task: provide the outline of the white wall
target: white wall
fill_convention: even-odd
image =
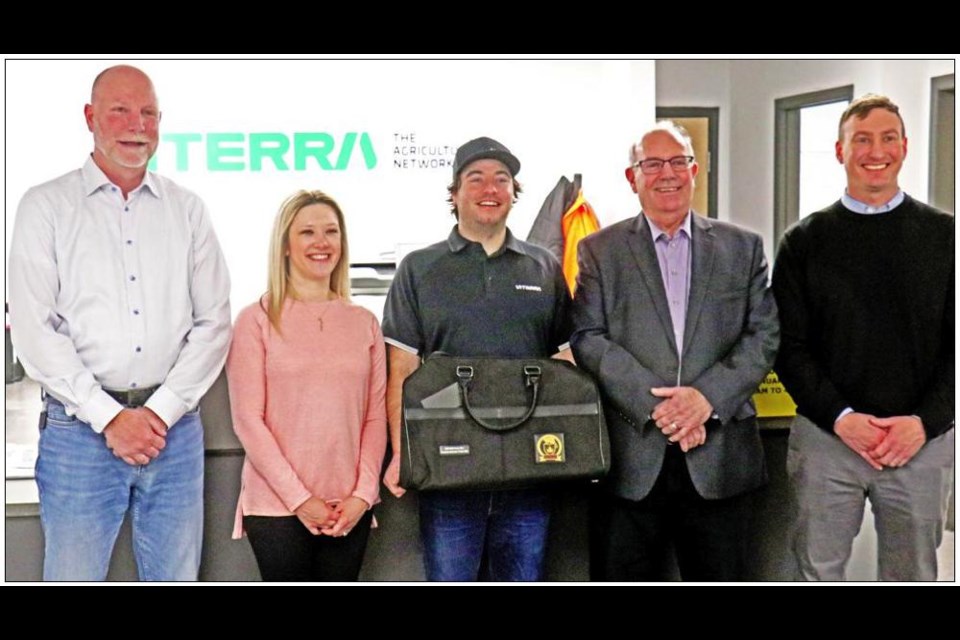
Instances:
[[[163,131],[372,131],[380,161],[375,172],[306,173],[266,171],[210,174],[192,170],[202,159],[193,158],[190,172],[171,171],[170,145],[161,143],[160,171],[195,189],[208,201],[234,274],[236,309],[263,289],[267,230],[282,196],[303,186],[326,188],[341,201],[351,221],[353,258],[371,260],[398,243],[434,240],[451,225],[444,200],[449,170],[403,172],[392,168],[392,133],[415,130],[422,145],[458,144],[469,136],[487,134],[507,141],[522,161],[525,192],[511,216],[511,228],[525,236],[542,200],[561,174],[584,173],[584,191],[605,224],[636,214],[638,204],[621,177],[628,145],[653,119],[654,105],[720,107],[718,216],[754,229],[764,235],[768,256],[773,254],[773,161],[774,99],[849,84],[857,95],[871,90],[887,93],[902,106],[911,149],[900,180],[905,189],[924,200],[927,194],[929,78],[953,72],[953,61],[765,60],[584,61],[148,61],[140,63],[156,79],[164,112]],[[91,144],[81,115],[93,75],[111,62],[58,60],[8,61],[4,64],[5,156],[7,234],[19,199],[27,187],[80,165]]]
[[[624,150],[639,120],[644,128],[654,121],[655,73],[654,61],[472,60],[146,60],[135,63],[153,77],[163,113],[157,171],[196,191],[207,202],[232,275],[234,313],[257,298],[264,289],[268,235],[281,200],[298,188],[323,189],[338,199],[346,215],[352,261],[386,261],[412,246],[436,242],[446,237],[454,221],[445,202],[455,147],[471,138],[487,134],[508,145],[521,161],[524,192],[510,216],[510,227],[519,237],[525,237],[542,203],[561,175],[584,174],[584,191],[605,224],[636,212],[636,199],[623,183]],[[93,146],[81,112],[97,72],[120,61],[88,60],[12,60],[5,60],[0,117],[4,117],[5,177],[8,244],[17,205],[26,189],[81,166]],[[302,170],[295,170],[295,135],[329,133],[336,145],[328,160],[335,165],[350,131],[359,136],[344,170],[325,170],[312,158]],[[266,160],[260,170],[253,168],[251,145],[254,133],[272,133],[290,141],[285,170]],[[224,132],[240,138],[220,145],[237,154],[228,158],[235,171],[211,165],[207,141]],[[445,150],[427,159],[442,165],[411,168],[394,163],[405,158],[403,148],[425,147]],[[378,159],[373,166],[360,154],[361,134],[371,141]],[[169,141],[170,134],[193,134],[199,141],[185,146]],[[178,149],[186,149],[187,166],[178,166]],[[399,140],[396,134],[413,135],[416,140]]]
[[[930,118],[931,78],[938,76],[954,73],[954,61],[919,60],[915,61],[888,61],[883,63],[879,82],[883,93],[890,95],[899,106],[907,128],[908,146],[908,158],[901,173],[901,187],[925,202],[928,197],[928,185],[930,142],[929,136]],[[857,94],[872,90],[868,87],[861,91],[857,85]]]
[[[730,155],[731,144],[730,135],[730,67],[736,62],[721,60],[692,60],[688,61],[664,60],[656,63],[657,83],[657,107],[718,107],[720,129],[718,139],[719,153],[714,165],[718,175],[718,219],[731,220],[730,199],[730,178],[731,174]],[[701,177],[697,187],[705,186],[705,177]]]
[[[900,185],[923,201],[927,196],[930,78],[955,72],[953,60],[733,60],[735,61],[661,61],[657,63],[657,106],[719,106],[721,110],[720,218],[730,220],[762,233],[768,257],[773,255],[774,165],[774,101],[778,98],[854,84],[854,97],[869,92],[885,93],[900,105],[909,140],[908,157],[900,177]],[[837,163],[836,170],[841,173],[843,167]]]

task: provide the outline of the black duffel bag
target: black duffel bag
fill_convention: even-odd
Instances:
[[[610,468],[609,441],[597,386],[589,375],[568,362],[555,359],[509,359],[482,357],[458,357],[436,354],[430,357],[403,383],[403,423],[400,485],[409,489],[509,489],[562,479],[599,478]]]

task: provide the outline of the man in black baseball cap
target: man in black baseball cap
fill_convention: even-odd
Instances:
[[[458,148],[455,156],[452,181],[448,188],[451,212],[457,219],[464,237],[481,243],[488,253],[493,253],[503,245],[507,233],[506,218],[521,191],[521,187],[515,176],[520,171],[520,162],[506,146],[489,137],[481,137],[469,141]]]
[[[387,402],[393,456],[383,482],[397,498],[406,492],[399,484],[402,384],[426,356],[438,351],[457,356],[542,357],[569,353],[567,311],[570,299],[559,263],[550,252],[515,238],[505,223],[520,190],[516,177],[521,163],[507,147],[492,138],[480,137],[463,144],[456,152],[448,200],[457,221],[447,240],[409,254],[399,266],[384,307],[383,331],[388,347],[389,368]],[[494,580],[541,580],[550,511],[549,492],[539,488],[507,491],[434,491],[421,493],[419,503],[426,575],[429,580],[472,581],[479,578],[485,546],[487,551],[486,576]]]
[[[453,172],[455,180],[464,167],[477,160],[484,159],[492,159],[499,160],[509,169],[511,176],[515,176],[520,170],[520,161],[511,153],[509,149],[494,139],[487,137],[480,137],[463,144],[456,152]]]

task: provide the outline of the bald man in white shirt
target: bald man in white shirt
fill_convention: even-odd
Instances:
[[[142,580],[196,580],[199,568],[203,514],[203,434],[197,404],[222,369],[230,338],[229,275],[208,215],[201,198],[146,168],[157,147],[161,114],[151,80],[137,68],[117,65],[97,75],[84,115],[94,138],[94,150],[82,168],[28,190],[18,208],[9,261],[9,295],[12,339],[28,375],[42,385],[44,400],[36,475],[45,540],[44,580],[103,580],[124,514],[131,512],[137,568]]]

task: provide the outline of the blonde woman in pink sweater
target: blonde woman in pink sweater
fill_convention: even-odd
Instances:
[[[341,209],[333,199],[320,191],[298,191],[284,202],[276,218],[270,246],[268,292],[238,315],[227,365],[234,428],[246,452],[234,537],[247,533],[264,581],[353,581],[358,577],[372,521],[371,507],[379,501],[379,478],[386,442],[384,345],[378,321],[370,312],[349,302],[349,267],[346,230]]]

